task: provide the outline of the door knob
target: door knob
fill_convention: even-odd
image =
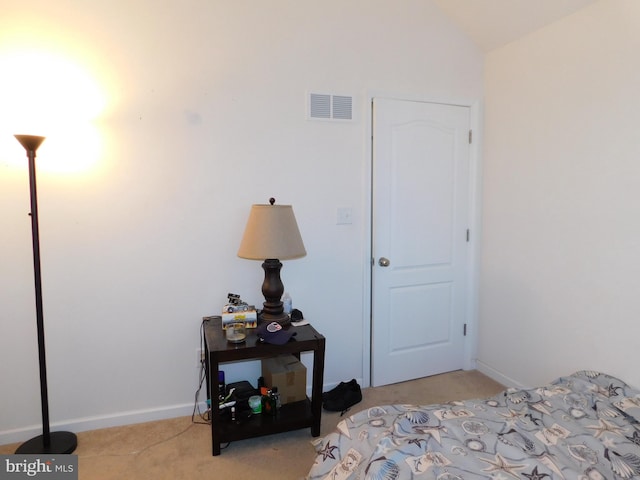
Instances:
[[[390,260],[384,257],[381,257],[378,262],[381,267],[388,267],[390,264]]]

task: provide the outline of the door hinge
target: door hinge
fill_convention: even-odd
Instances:
[[[470,231],[468,228],[466,231],[466,241],[469,242],[470,240]]]
[[[472,130],[469,130],[468,137],[468,143],[471,144],[472,142]]]
[[[463,329],[463,335],[466,336],[467,334],[467,325],[465,322]]]

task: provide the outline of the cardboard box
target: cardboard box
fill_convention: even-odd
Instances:
[[[283,355],[275,357],[269,358],[262,360],[262,375],[265,381],[265,385],[270,388],[276,386],[280,395],[282,404],[292,403],[306,399],[306,368],[294,355]]]

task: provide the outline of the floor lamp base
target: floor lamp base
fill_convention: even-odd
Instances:
[[[15,453],[18,454],[70,454],[77,448],[77,438],[74,433],[62,431],[64,432],[51,432],[49,445],[45,446],[44,443],[44,435],[37,436],[27,441],[18,447]]]

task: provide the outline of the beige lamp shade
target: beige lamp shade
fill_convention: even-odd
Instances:
[[[257,204],[252,206],[238,253],[241,258],[258,260],[275,259],[293,259],[305,256],[306,252],[291,205],[273,205]]]

